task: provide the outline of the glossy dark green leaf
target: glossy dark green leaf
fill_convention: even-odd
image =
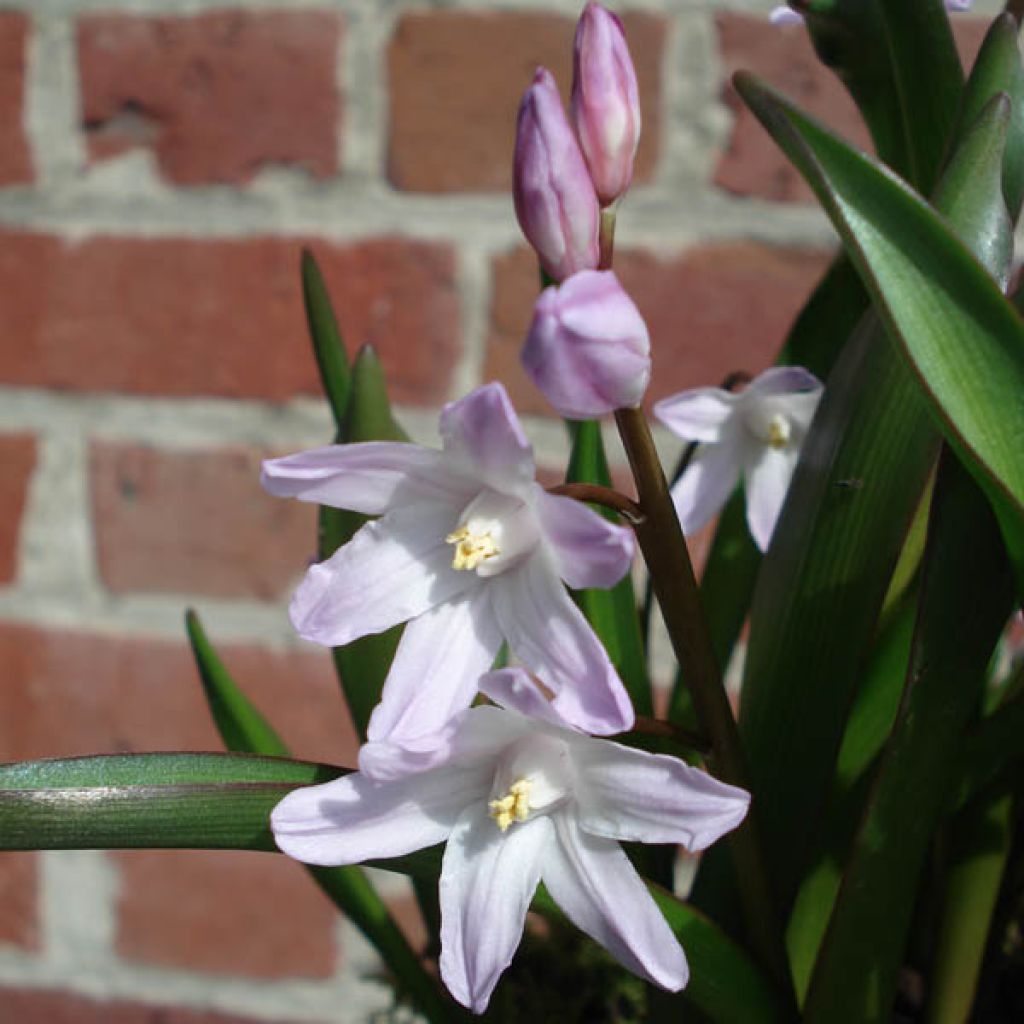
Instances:
[[[304,304],[309,330],[323,390],[330,406],[336,425],[340,430],[348,406],[350,387],[350,371],[346,352],[329,295],[317,263],[311,251],[307,249],[302,252],[301,273]]]
[[[647,674],[639,616],[631,576],[627,575],[611,589],[588,589],[574,592],[574,598],[604,645],[629,694],[637,714],[652,715],[652,696]],[[580,421],[573,424],[573,444],[566,478],[569,483],[581,482],[610,487],[612,483],[598,421]],[[594,507],[613,521],[619,519],[608,510]]]
[[[333,651],[334,660],[358,735],[364,740],[369,716],[377,703],[401,634],[401,626],[382,633],[363,637]],[[368,345],[360,349],[353,364],[350,398],[340,437],[343,442],[358,442],[376,440],[408,441],[408,436],[393,418],[387,396],[383,370],[374,349]],[[325,560],[342,544],[347,542],[367,520],[358,513],[322,506],[319,517],[319,557]]]
[[[853,96],[870,131],[880,158],[926,193],[934,185],[952,130],[964,78],[942,0],[813,0],[808,4],[807,23],[816,51],[823,62],[832,68]]]
[[[186,629],[210,711],[227,749],[236,752],[254,753],[271,756],[288,756],[288,749],[270,724],[237,686],[211,644],[195,612],[190,609],[186,614]]]
[[[802,852],[826,793],[851,697],[894,567],[930,472],[937,444],[921,393],[876,322],[863,325],[834,368],[755,593],[741,724],[755,773],[755,783],[771,851],[778,851],[774,872],[785,904],[803,867]],[[893,178],[837,140],[748,76],[737,76],[741,93],[820,193],[830,215],[840,203],[801,136],[813,133],[846,175],[851,166],[869,168],[876,178],[910,196]],[[955,191],[944,199],[960,230],[981,232],[989,223]],[[869,184],[842,200],[847,213],[858,202],[877,215],[877,197]],[[969,253],[966,257],[990,290],[995,286]],[[971,195],[991,197],[972,179]],[[970,241],[983,249],[986,240],[979,234]],[[860,266],[860,250],[851,246],[851,255]],[[942,224],[929,210],[928,221]]]
[[[964,90],[958,125],[958,134],[963,134],[971,127],[994,96],[1002,91],[1011,99],[1011,116],[1004,158],[1003,190],[1011,220],[1016,220],[1024,193],[1024,75],[1018,41],[1018,23],[1010,13],[1004,13],[993,21],[982,44]]]
[[[1001,196],[1002,154],[1009,117],[1008,101],[998,96],[962,143],[972,155],[963,161],[963,184],[941,204],[978,258],[918,196],[868,158],[858,154],[750,76],[739,76],[737,85],[747,102],[812,185],[858,266],[897,347],[916,376],[948,441],[971,468],[996,507],[1009,549],[1024,583],[1024,451],[1018,441],[1024,432],[1024,324],[979,260],[991,265],[1007,259],[1008,219],[1003,202],[976,202],[976,195]]]
[[[805,1024],[880,1024],[891,1020],[893,998],[926,851],[947,805],[958,751],[971,720],[977,716],[984,691],[989,660],[1011,606],[1012,586],[997,523],[975,482],[947,450],[936,483],[918,615],[903,703],[876,777],[812,978],[805,1006]]]
[[[185,753],[111,755],[0,764],[0,850],[153,848],[275,850],[268,824],[271,810],[287,793],[299,786],[327,782],[345,772],[337,767],[283,759],[237,754]],[[374,864],[403,873],[436,872],[439,851],[433,850]]]

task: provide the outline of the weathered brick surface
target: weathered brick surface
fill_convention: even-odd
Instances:
[[[153,851],[111,853],[120,871],[117,950],[125,961],[266,979],[329,976],[335,968],[337,953],[333,937],[334,909],[301,865],[282,856],[240,851]]]
[[[723,80],[723,96],[734,118],[729,142],[718,163],[713,182],[731,192],[782,201],[814,201],[809,188],[750,111],[742,104],[729,82],[734,71],[744,69],[755,72],[808,111],[826,119],[833,130],[864,149],[870,141],[851,98],[833,73],[818,61],[804,26],[771,26],[763,18],[723,13],[716,16]]]
[[[33,176],[32,162],[23,117],[25,93],[26,51],[29,24],[25,15],[8,11],[0,12],[0,186],[30,182]]]
[[[316,511],[314,505],[269,496],[259,485],[260,460],[271,453],[242,448],[179,452],[118,443],[97,443],[91,447],[90,468],[92,511],[100,575],[105,585],[115,591],[172,591],[269,599],[285,596],[316,552]]]
[[[223,750],[209,716],[192,659],[185,643],[0,623],[0,664],[5,665],[4,684],[0,689],[0,761],[151,750]],[[237,682],[266,714],[298,757],[354,765],[356,740],[340,697],[328,654],[314,649],[280,653],[253,646],[219,643],[215,631],[211,637]]]
[[[0,303],[0,337],[19,339],[18,344],[0,345],[0,383],[58,389],[183,396],[196,394],[283,401],[295,395],[320,392],[301,305],[298,261],[303,239],[190,240],[98,237],[77,245],[46,235],[0,230],[0,292],[20,297],[18,303]],[[458,304],[454,284],[454,260],[449,247],[395,238],[383,238],[342,246],[314,243],[350,349],[370,341],[379,348],[394,401],[433,405],[448,397],[452,370],[461,353]]]
[[[406,13],[398,23],[388,53],[390,111],[389,178],[400,189],[425,192],[496,191],[510,189],[516,112],[538,64],[551,69],[566,96],[571,80],[573,19],[542,13],[443,11]],[[644,121],[635,180],[640,184],[652,175],[658,154],[661,95],[661,70],[665,36],[664,20],[654,14],[625,13],[626,35],[637,66]]]
[[[652,401],[686,388],[717,383],[737,368],[756,372],[773,362],[792,320],[826,264],[827,257],[821,252],[773,247],[752,241],[701,246],[674,257],[662,258],[640,250],[623,250],[616,255],[616,272],[646,319],[652,340],[653,372],[648,398]],[[517,249],[498,258],[494,265],[494,286],[485,375],[505,381],[518,411],[552,415],[551,408],[522,371],[518,361],[537,289],[535,257],[527,249]]]
[[[850,96],[834,74],[817,59],[804,26],[770,26],[763,18],[723,13],[716,16],[722,71],[722,94],[734,118],[728,143],[718,162],[713,182],[730,192],[781,201],[813,202],[813,194],[754,116],[745,108],[729,82],[734,71],[744,69],[757,73],[806,110],[821,118],[831,129],[859,147],[872,151],[869,135]],[[965,67],[971,66],[987,27],[985,19],[954,17],[952,23],[960,55]]]
[[[4,852],[0,857],[0,946],[14,946],[32,950],[39,949],[38,896],[38,882],[37,855],[33,853],[18,853]],[[3,998],[0,994],[0,1021],[2,1017]]]
[[[12,582],[16,577],[18,569],[18,549],[28,488],[36,460],[36,439],[30,434],[12,435],[0,435],[0,540],[0,583]]]
[[[124,1001],[109,1002],[90,999],[64,992],[55,992],[24,988],[0,988],[0,1024],[257,1024],[253,1018],[202,1010],[193,1010],[176,1007]],[[269,1019],[261,1017],[258,1024],[275,1024]]]
[[[156,17],[107,14],[83,17],[78,23],[78,56],[81,80],[83,125],[88,134],[90,157],[95,161],[137,146],[153,149],[163,175],[175,184],[244,183],[265,166],[298,166],[321,178],[336,173],[340,100],[335,79],[341,32],[340,17],[328,12],[225,10],[185,17]]]

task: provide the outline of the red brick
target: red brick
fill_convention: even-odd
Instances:
[[[827,263],[826,255],[817,251],[777,248],[751,241],[701,246],[674,257],[661,257],[639,250],[623,250],[616,255],[616,272],[646,319],[652,339],[653,371],[648,397],[652,401],[686,388],[718,383],[730,372],[741,369],[755,373],[773,362],[792,321]],[[505,381],[518,411],[552,415],[551,408],[522,371],[518,357],[528,327],[537,290],[535,258],[527,249],[517,249],[495,260],[490,333],[485,364],[485,377]]]
[[[110,855],[120,869],[117,948],[122,959],[153,965],[268,979],[295,977],[325,978],[333,973],[336,960],[333,926],[336,916],[331,902],[321,893],[302,866],[282,856],[238,851],[152,851],[119,852]]]
[[[13,12],[0,12],[0,185],[10,185],[30,182],[33,178],[32,162],[24,127],[23,112],[25,93],[24,84],[29,23],[26,16]]]
[[[719,14],[716,18],[722,62],[724,99],[735,117],[729,142],[716,168],[714,183],[731,192],[773,200],[813,202],[812,193],[753,115],[744,107],[729,82],[734,71],[742,69],[754,71],[806,110],[824,120],[832,130],[862,149],[873,151],[869,135],[850,96],[834,74],[816,57],[804,26],[771,26],[763,19],[735,14]],[[953,26],[962,61],[969,68],[988,26],[984,19],[953,17]]]
[[[0,304],[0,336],[19,339],[17,345],[0,346],[0,381],[16,385],[87,391],[122,391],[136,394],[203,395],[283,401],[299,394],[320,393],[302,310],[298,263],[302,239],[261,238],[225,240],[95,238],[76,245],[45,235],[0,231],[0,293],[19,295],[19,303]],[[397,238],[382,238],[346,245],[314,244],[350,349],[370,341],[379,348],[394,401],[433,405],[447,398],[452,370],[461,353],[453,255],[449,247]]]
[[[714,183],[734,193],[784,201],[813,202],[812,193],[755,117],[744,107],[729,82],[734,71],[741,69],[754,71],[806,110],[824,119],[835,132],[862,148],[871,149],[869,137],[851,98],[834,74],[817,59],[804,26],[772,26],[764,19],[736,14],[716,15],[723,79],[723,97],[735,117],[729,142],[717,166]]]
[[[573,20],[546,13],[438,11],[406,13],[399,22],[388,52],[390,115],[389,177],[399,189],[426,192],[509,190],[516,115],[521,97],[539,64],[554,72],[566,96],[571,79]],[[636,182],[641,183],[651,178],[658,155],[661,99],[661,68],[665,36],[665,20],[652,14],[635,12],[624,15],[628,41],[637,66],[644,122],[637,162]]]
[[[257,1024],[256,1019],[204,1010],[196,1010],[123,1001],[111,1002],[95,1000],[65,992],[54,992],[31,989],[1,988],[0,993],[0,1024]],[[260,1024],[275,1024],[270,1019],[261,1017]]]
[[[281,597],[296,581],[305,567],[303,559],[315,556],[316,512],[312,505],[269,496],[259,485],[260,460],[271,453],[236,447],[211,451],[161,451],[131,444],[101,443],[92,445],[90,460],[92,511],[100,573],[105,585],[115,591],[195,592],[217,596]]]
[[[208,713],[191,655],[184,641],[163,641],[0,623],[0,663],[5,666],[4,684],[0,689],[0,761],[122,752],[224,749]],[[211,637],[239,685],[265,713],[298,757],[354,766],[356,742],[326,651],[309,650],[280,652],[247,645],[220,643],[214,631]]]
[[[82,119],[89,138],[89,155],[94,162],[137,146],[153,149],[163,175],[177,185],[247,182],[264,166],[297,165],[320,179],[336,173],[340,101],[335,79],[342,26],[339,17],[327,12],[250,12],[228,10],[183,17],[100,15],[83,17],[78,24],[78,53],[82,94]]]
[[[36,439],[30,435],[0,435],[0,464],[3,468],[0,478],[0,583],[14,582],[17,574],[18,548],[27,493],[36,460]]]
[[[37,855],[33,853],[18,853],[6,852],[0,855],[0,906],[4,909],[0,917],[0,946],[12,945],[31,950],[39,950],[39,934],[37,890],[38,884]]]

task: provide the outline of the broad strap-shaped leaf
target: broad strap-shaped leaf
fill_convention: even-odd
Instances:
[[[996,522],[980,490],[956,459],[946,450],[936,483],[918,616],[903,703],[880,766],[809,987],[804,1018],[807,1024],[881,1024],[890,1020],[897,978],[927,848],[947,807],[958,750],[968,726],[981,707],[990,656],[1011,608],[1011,581]]]
[[[611,589],[588,589],[574,592],[573,596],[604,645],[630,696],[637,714],[652,715],[652,695],[646,667],[639,615],[631,575],[627,575]],[[598,421],[580,421],[572,424],[573,444],[566,479],[568,483],[589,483],[610,487],[612,482]],[[615,514],[598,507],[599,512],[616,522]]]
[[[234,752],[287,757],[289,753],[287,747],[270,724],[236,684],[210,642],[196,613],[191,609],[185,613],[186,629],[211,714],[227,749]]]
[[[307,249],[302,252],[301,273],[304,304],[308,326],[322,386],[332,412],[337,429],[341,429],[348,405],[351,386],[349,364],[331,300],[318,265],[311,251]]]
[[[293,760],[236,754],[200,753],[149,753],[111,755],[0,764],[0,850],[154,848],[276,850],[269,827],[269,812],[295,787],[326,782],[344,773],[342,768]],[[439,861],[437,849],[375,864],[407,874],[437,872]]]
[[[1024,556],[1024,445],[1024,323],[985,268],[936,212],[906,185],[869,158],[851,149],[763,84],[742,74],[736,81],[740,93],[811,184],[858,267],[900,353],[918,379],[947,440],[965,460],[996,507],[1012,554]],[[1004,121],[1004,135],[981,137],[998,150],[999,166],[1010,108],[1004,99],[989,114]],[[993,159],[995,154],[978,153],[978,159]],[[983,245],[979,252],[986,260],[991,255]]]

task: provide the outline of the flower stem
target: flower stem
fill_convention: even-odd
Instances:
[[[633,526],[644,516],[638,504],[630,498],[611,488],[596,484],[577,482],[552,486],[547,489],[549,493],[572,498],[584,502],[600,505],[618,513]]]
[[[599,239],[599,262],[597,270],[611,270],[614,248],[614,239],[616,219],[615,207],[610,207],[601,210],[600,216]]]
[[[667,739],[679,745],[685,749],[706,757],[710,752],[710,745],[705,737],[695,732],[680,727],[669,721],[649,716],[637,715],[633,729],[625,735],[643,735]]]
[[[694,706],[702,733],[708,737],[712,748],[711,761],[718,778],[750,791],[749,777],[735,721],[722,681],[700,602],[692,564],[647,421],[640,409],[619,409],[614,415],[636,484],[643,517],[634,527],[675,653],[693,697]],[[786,989],[792,989],[777,911],[760,850],[755,817],[753,809],[741,826],[728,836],[749,935],[762,960]]]

